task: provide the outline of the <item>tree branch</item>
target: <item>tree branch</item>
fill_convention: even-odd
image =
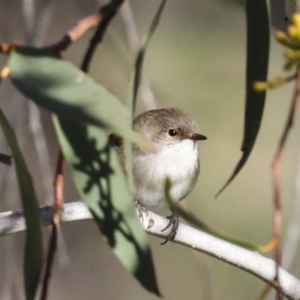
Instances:
[[[239,268],[248,272],[263,280],[276,288],[273,282],[275,274],[275,269],[276,263],[271,259],[265,257],[259,254],[227,242],[184,224],[180,224],[177,234],[173,242],[184,245],[198,251],[202,252]],[[22,231],[26,230],[25,225],[24,214],[20,211],[8,212],[0,213],[0,236]],[[148,210],[148,214],[144,214],[142,222],[143,227],[149,234],[164,238],[169,235],[169,231],[160,232],[165,228],[169,220]],[[87,207],[83,202],[77,202],[65,203],[61,217],[61,222],[68,222],[82,220],[93,219]],[[300,281],[281,268],[279,268],[280,287],[285,296],[289,299],[300,299]],[[40,208],[41,222],[43,226],[51,225],[53,209],[51,206],[45,206]]]

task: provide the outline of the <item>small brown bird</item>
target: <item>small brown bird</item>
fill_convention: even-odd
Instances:
[[[135,145],[133,147],[133,173],[135,189],[134,198],[140,205],[148,207],[154,206],[156,207],[166,205],[165,194],[165,183],[168,178],[172,184],[170,191],[170,195],[174,201],[179,201],[184,199],[193,189],[197,181],[200,170],[199,156],[198,152],[197,141],[208,139],[199,133],[198,125],[195,121],[178,108],[164,108],[144,112],[135,118],[133,125],[134,130],[146,136],[154,145],[157,151],[153,152],[143,149]],[[178,216],[172,214],[169,224],[164,230],[173,225],[172,230],[166,241],[174,239],[178,226]],[[122,140],[113,135],[111,139],[118,151],[121,162],[124,160],[122,145]]]

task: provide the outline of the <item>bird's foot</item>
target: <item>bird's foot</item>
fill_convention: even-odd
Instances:
[[[137,201],[135,201],[135,205],[137,210],[138,210],[138,215],[142,223],[143,221],[143,215],[145,212],[146,216],[148,216],[148,212],[146,208],[143,206]]]
[[[170,241],[174,240],[175,236],[176,236],[179,225],[179,222],[180,216],[176,214],[172,213],[172,215],[167,217],[169,220],[169,222],[167,226],[162,230],[161,230],[162,232],[166,230],[170,227],[172,226],[171,230],[169,234],[166,238],[166,240],[162,243],[160,244],[162,245],[166,244],[169,240]]]

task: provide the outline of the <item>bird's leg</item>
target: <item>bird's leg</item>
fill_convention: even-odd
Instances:
[[[143,221],[143,215],[145,212],[148,217],[148,212],[146,208],[139,203],[140,202],[136,200],[135,203],[136,209],[137,207],[139,217],[142,223]]]
[[[169,220],[169,222],[167,226],[162,230],[161,230],[162,232],[166,230],[170,227],[172,226],[171,230],[165,241],[162,243],[160,244],[163,245],[167,243],[167,242],[171,240],[171,241],[174,240],[175,236],[176,236],[179,225],[179,222],[180,216],[176,214],[172,211],[172,215],[167,217]]]

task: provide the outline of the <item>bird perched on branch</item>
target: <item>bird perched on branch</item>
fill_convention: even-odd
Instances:
[[[144,207],[157,207],[166,205],[165,194],[165,188],[166,180],[169,179],[171,183],[170,195],[173,201],[179,201],[185,198],[193,189],[197,181],[200,170],[198,147],[197,142],[201,140],[206,140],[207,138],[199,133],[199,129],[197,123],[190,117],[181,110],[177,108],[165,108],[147,111],[136,117],[133,123],[133,129],[142,134],[150,140],[156,148],[155,152],[148,151],[133,144],[133,155],[132,160],[133,166],[134,190],[134,197],[138,204]],[[169,218],[169,223],[165,230],[171,226],[173,227],[166,241],[174,239],[179,225],[179,216],[173,213]],[[124,156],[122,138],[111,134],[111,140],[114,146],[117,148],[120,160],[124,167]]]

